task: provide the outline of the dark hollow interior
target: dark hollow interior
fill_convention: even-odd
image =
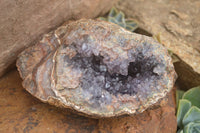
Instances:
[[[143,87],[148,87],[148,80],[154,80],[160,76],[153,72],[153,68],[157,65],[154,58],[148,58],[144,59],[144,56],[140,53],[138,53],[135,62],[130,62],[128,68],[128,75],[124,75],[115,73],[114,74],[110,74],[107,69],[106,64],[103,63],[103,57],[99,56],[84,57],[79,54],[78,54],[69,61],[73,64],[73,68],[81,69],[83,73],[83,76],[81,80],[82,84],[81,84],[83,89],[86,89],[92,93],[96,99],[101,98],[102,96],[102,89],[103,89],[114,95],[121,94],[135,95],[139,89],[143,89]]]

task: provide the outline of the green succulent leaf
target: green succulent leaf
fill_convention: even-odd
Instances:
[[[126,27],[125,28],[130,31],[132,32],[138,27],[131,27],[133,26],[126,25]]]
[[[184,91],[180,90],[176,90],[176,105],[178,109],[179,102],[180,98],[181,100],[184,93]]]
[[[100,17],[97,19],[107,21],[107,18],[101,17]]]
[[[173,63],[178,62],[180,61],[179,57],[173,53],[173,51],[168,49],[168,52],[169,54],[172,58]]]
[[[112,17],[108,17],[108,21],[116,24],[124,28],[126,27],[126,24],[121,22],[118,22],[116,19]]]
[[[118,23],[118,25],[124,28],[126,27],[126,24],[124,23]]]
[[[200,122],[197,122],[193,123],[195,122],[191,122],[189,123],[184,127],[183,132],[184,133],[200,133]]]
[[[118,11],[114,6],[110,11],[107,18],[101,17],[100,17],[97,19],[102,20],[114,23],[132,32],[139,27],[138,26],[138,25],[136,21],[132,19],[127,19],[126,21],[124,13],[120,11]]]
[[[168,52],[171,57],[173,55],[173,51],[169,49],[168,48]]]
[[[191,122],[193,122],[200,121],[200,109],[195,106],[192,106],[187,112],[183,118],[182,123],[184,126]]]
[[[116,16],[118,12],[116,8],[114,7],[112,7],[110,11],[108,16],[111,17],[115,17]]]
[[[183,131],[184,130],[180,129],[176,132],[179,133],[183,133]]]
[[[123,12],[122,14],[121,10],[115,17],[116,21],[118,21],[120,23],[125,23],[125,16]]]
[[[114,19],[116,18],[110,17],[108,17],[108,21],[113,23],[118,24],[118,22]]]
[[[194,106],[198,106],[196,107],[200,108],[200,86],[196,87],[195,87],[191,89],[184,93],[183,97],[181,98],[189,100],[192,104]]]
[[[182,98],[179,102],[177,114],[177,123],[178,127],[182,128],[183,127],[182,122],[183,119],[186,113],[187,113],[191,106],[191,102],[187,100],[183,99]]]
[[[138,24],[133,20],[127,20],[125,21],[126,25],[126,29],[130,31],[133,31],[138,28]]]
[[[127,19],[126,21],[125,19],[126,24],[133,27],[137,26],[137,22],[135,20],[131,19]]]

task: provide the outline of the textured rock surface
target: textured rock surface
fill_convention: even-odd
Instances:
[[[61,106],[67,108],[71,108],[94,117],[105,117],[116,116],[124,114],[129,114],[140,113],[166,95],[172,88],[176,79],[176,74],[170,57],[166,49],[160,44],[149,37],[129,32],[115,24],[98,20],[82,19],[62,26],[46,35],[35,45],[27,49],[20,54],[17,62],[17,66],[23,81],[24,88],[36,97],[43,101],[57,106]]]
[[[175,102],[174,98],[173,93],[170,93],[168,97],[169,100],[166,105],[159,107],[146,111],[141,114],[132,117],[128,116],[124,116],[119,118],[93,119],[77,115],[69,110],[63,110],[41,102],[32,96],[27,92],[24,89],[21,85],[22,80],[16,70],[9,73],[3,77],[0,81],[0,133],[15,132],[35,133],[38,132],[52,132],[56,133],[60,132],[79,133],[115,133],[163,133],[175,133],[177,125],[176,126],[175,107]]]
[[[9,66],[14,63],[18,54],[26,47],[30,46],[34,41],[38,40],[41,35],[60,25],[64,22],[70,19],[93,18],[108,11],[112,6],[115,0],[60,0],[53,1],[45,0],[19,0],[15,1],[11,0],[1,0],[0,5],[0,64],[0,77],[4,73]]]
[[[179,76],[178,80],[180,83],[181,88],[189,89],[190,88],[199,85],[200,81],[200,22],[200,0],[184,0],[184,2],[181,0],[150,0],[146,1],[142,0],[122,0],[118,3],[117,7],[125,13],[128,17],[135,18],[139,23],[140,27],[148,31],[154,35],[160,33],[162,42],[167,48],[171,50],[181,58],[180,62],[175,63],[175,67],[177,72]]]

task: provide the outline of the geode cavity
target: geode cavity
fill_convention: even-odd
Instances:
[[[83,19],[77,21],[68,23],[49,33],[43,36],[42,40],[35,45],[27,49],[20,54],[17,62],[17,66],[21,76],[23,79],[23,87],[34,96],[43,101],[61,107],[71,108],[88,115],[104,117],[116,116],[124,114],[132,114],[142,112],[162,98],[170,91],[174,84],[176,78],[176,74],[171,60],[166,49],[151,38],[145,36],[132,33],[114,24],[108,22],[97,20],[89,20]]]

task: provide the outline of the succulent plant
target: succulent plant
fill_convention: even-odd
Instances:
[[[200,133],[200,96],[200,86],[199,86],[191,89],[184,93],[182,92],[184,91],[177,91],[176,96],[178,100],[177,118],[178,129],[178,133]]]
[[[167,49],[153,39],[149,37],[130,32],[115,24],[108,22],[99,20],[81,19],[81,20],[70,22],[43,36],[42,40],[37,43],[33,46],[28,48],[21,53],[17,61],[17,66],[23,81],[23,87],[34,96],[44,102],[47,102],[54,105],[66,108],[70,108],[93,117],[106,117],[117,116],[125,114],[130,114],[140,113],[157,102],[167,94],[172,88],[176,79],[176,75],[171,58],[168,53]]]
[[[110,11],[107,17],[108,18],[103,17],[99,17],[98,19],[114,23],[132,32],[138,28],[138,24],[137,24],[136,20],[130,19],[125,19],[125,16],[123,12],[119,11],[114,7],[110,10]]]

